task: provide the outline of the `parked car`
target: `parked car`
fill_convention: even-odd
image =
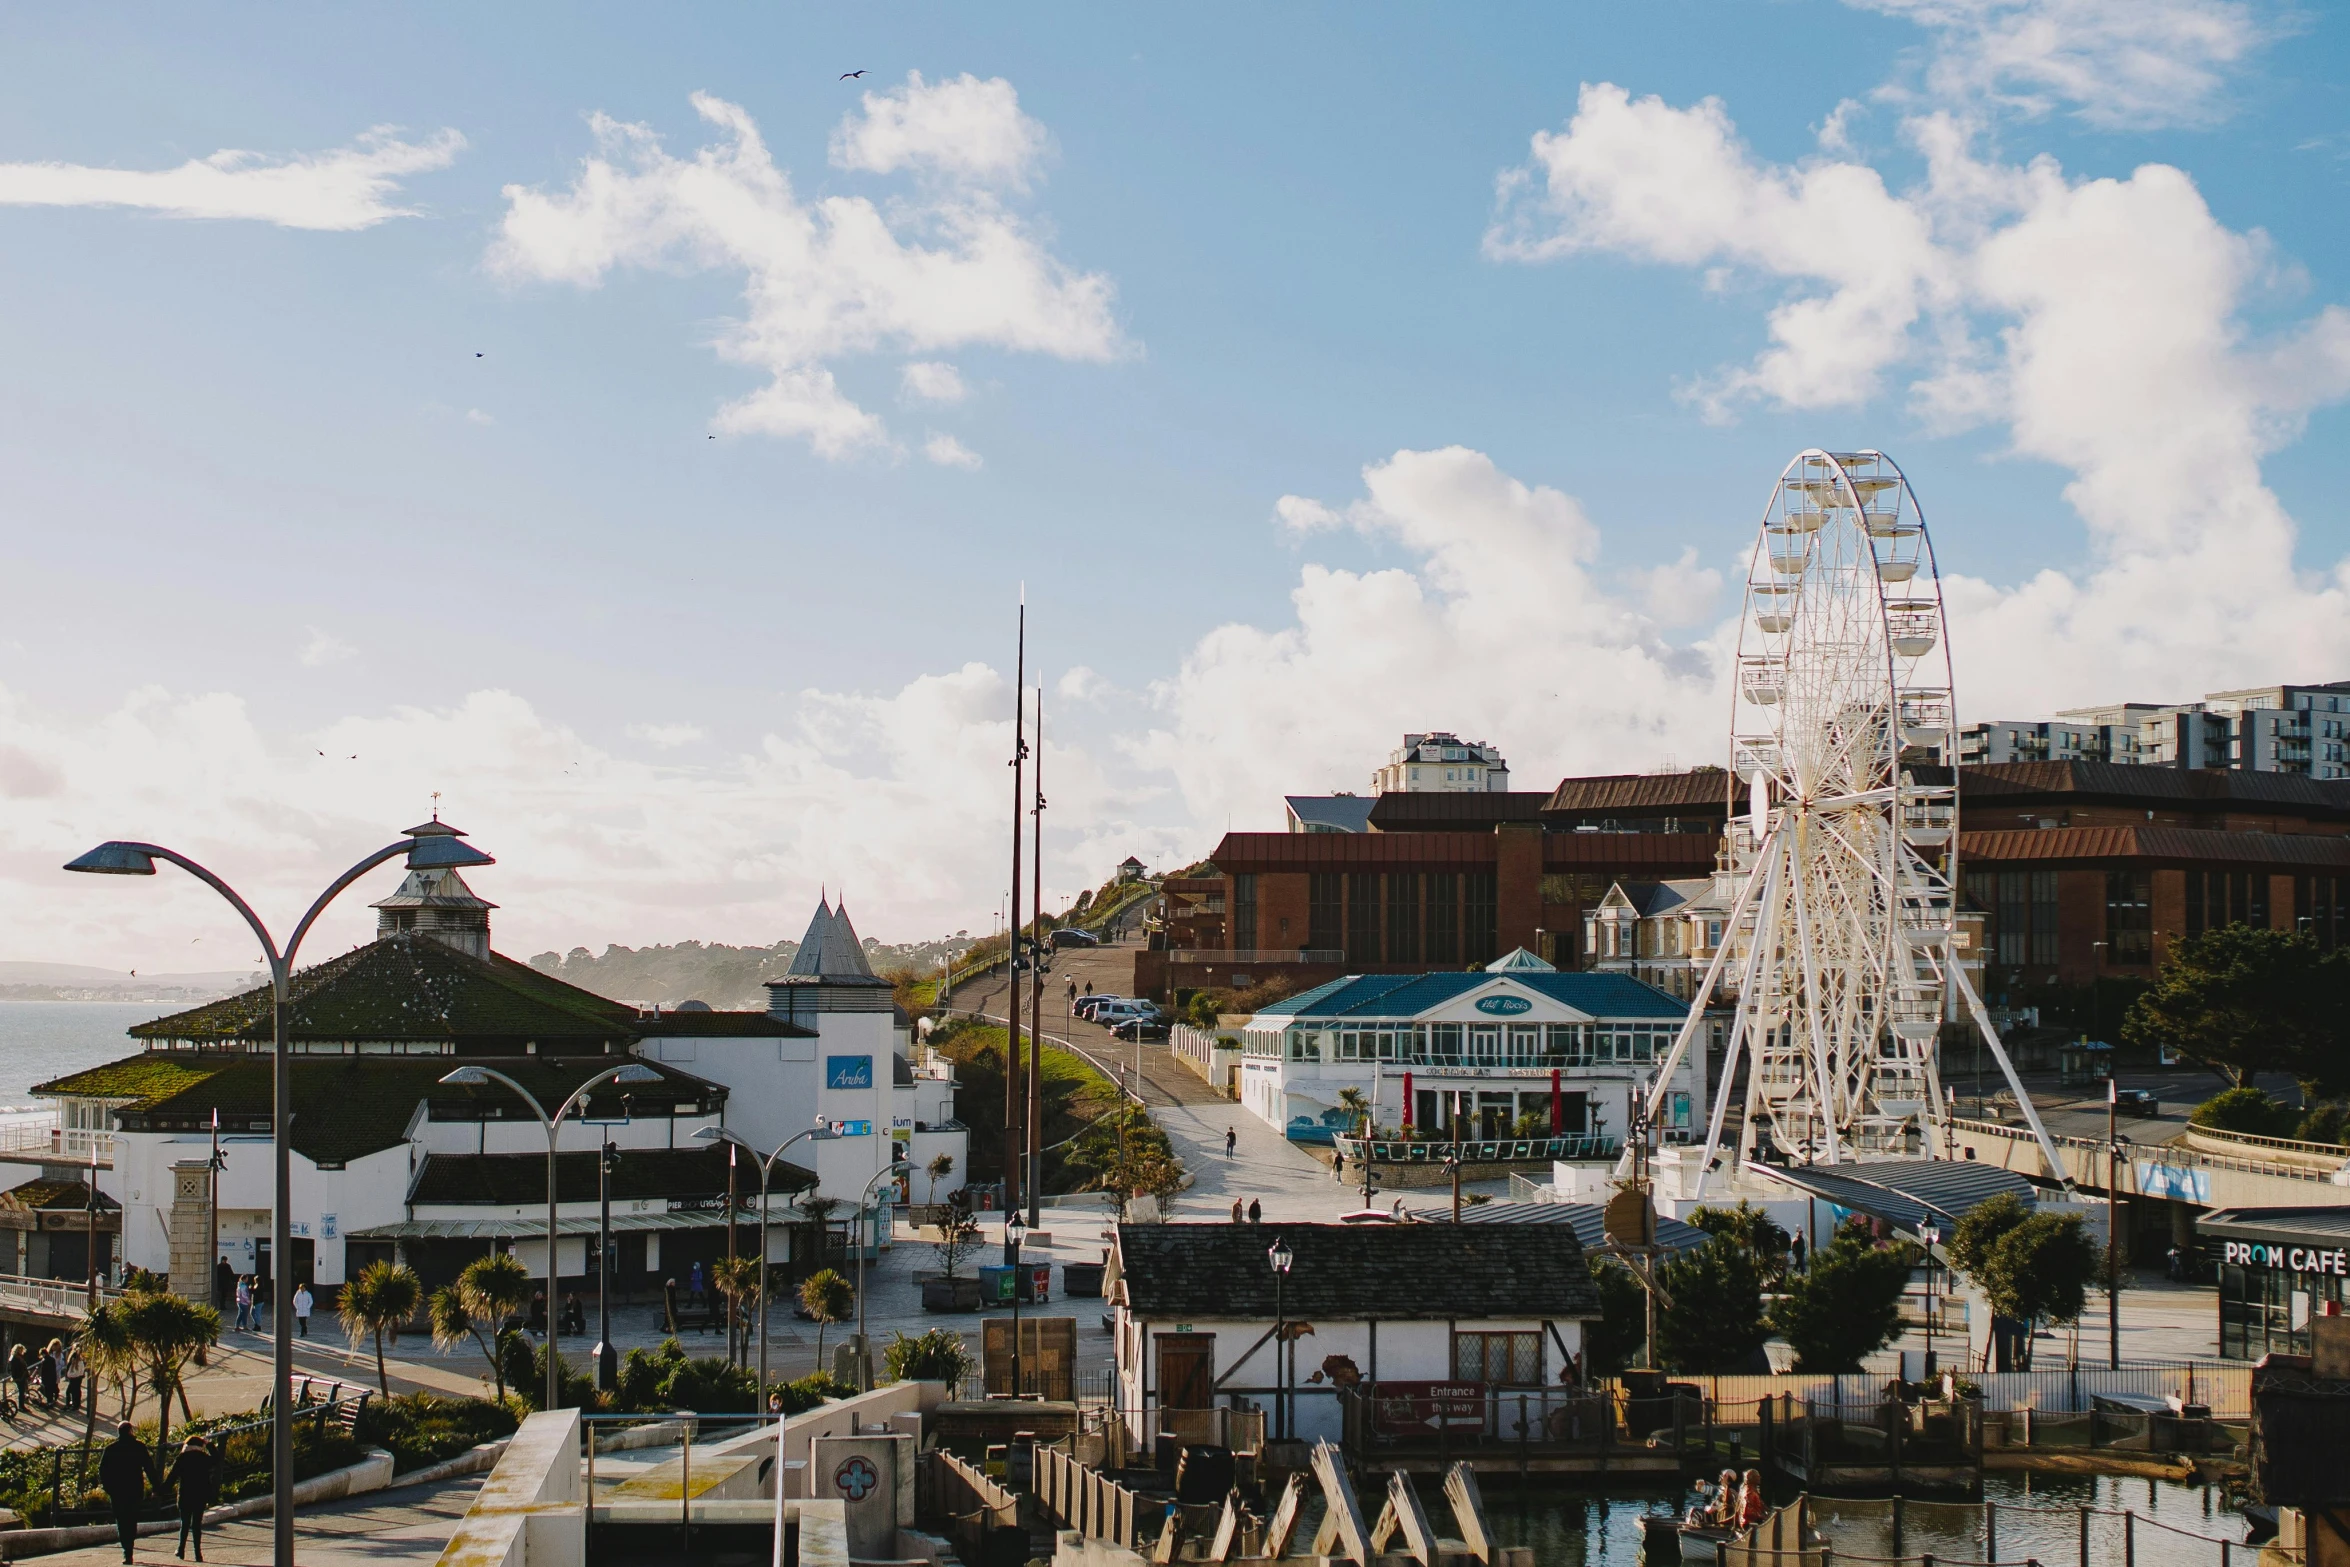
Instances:
[[[1095,948],[1102,944],[1100,938],[1093,933],[1072,927],[1055,929],[1051,934],[1051,943],[1056,950],[1074,947],[1081,948]]]
[[[2159,1098],[2154,1092],[2142,1089],[2117,1089],[2116,1094],[2116,1107],[2119,1114],[2145,1118],[2157,1117],[2160,1113]]]
[[[1159,1017],[1157,1009],[1148,1002],[1138,1002],[1124,1005],[1095,1009],[1091,1019],[1095,1024],[1114,1030],[1127,1021],[1140,1019],[1156,1021]]]
[[[1124,997],[1102,993],[1079,997],[1074,1006],[1075,1015],[1091,1020],[1105,1009],[1127,1009],[1139,1004],[1138,998]]]
[[[1116,1037],[1130,1042],[1141,1041],[1164,1041],[1169,1035],[1169,1024],[1154,1015],[1133,1015],[1115,1024],[1112,1031]]]

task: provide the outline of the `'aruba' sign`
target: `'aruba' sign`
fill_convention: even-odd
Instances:
[[[1500,1016],[1516,1016],[1532,1011],[1532,1002],[1526,998],[1512,995],[1493,995],[1479,998],[1474,1005],[1481,1013]]]

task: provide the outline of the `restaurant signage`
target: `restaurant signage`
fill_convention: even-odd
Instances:
[[[2265,1267],[2300,1273],[2329,1274],[2338,1277],[2350,1277],[2350,1248],[2227,1241],[2223,1245],[2222,1262],[2234,1265]]]
[[[1478,999],[1475,1004],[1476,1010],[1491,1015],[1515,1016],[1524,1014],[1532,1010],[1532,1002],[1523,997],[1507,995],[1493,995]]]

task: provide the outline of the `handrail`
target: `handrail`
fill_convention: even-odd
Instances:
[[[2176,1144],[2126,1144],[2131,1150],[2155,1155],[2158,1162],[2175,1166],[2187,1165],[2283,1179],[2332,1185],[2331,1174],[2301,1168],[2233,1158],[2190,1148],[2181,1150]],[[2028,1130],[1953,1116],[1947,1124],[1953,1129],[1971,1135],[2000,1137],[2023,1142],[2038,1142]],[[2102,1157],[2108,1145],[2103,1140],[2052,1134],[2052,1143]]]

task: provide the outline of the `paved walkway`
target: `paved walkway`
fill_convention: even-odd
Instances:
[[[306,1567],[432,1560],[440,1554],[480,1487],[483,1477],[473,1475],[438,1486],[403,1488],[305,1509],[296,1517],[296,1559]],[[273,1560],[273,1520],[266,1516],[229,1523],[206,1530],[205,1561],[227,1567],[264,1567]],[[103,1567],[121,1562],[119,1545],[109,1544],[39,1558],[58,1567]],[[143,1561],[173,1560],[177,1534],[149,1536],[137,1542],[136,1559]]]

